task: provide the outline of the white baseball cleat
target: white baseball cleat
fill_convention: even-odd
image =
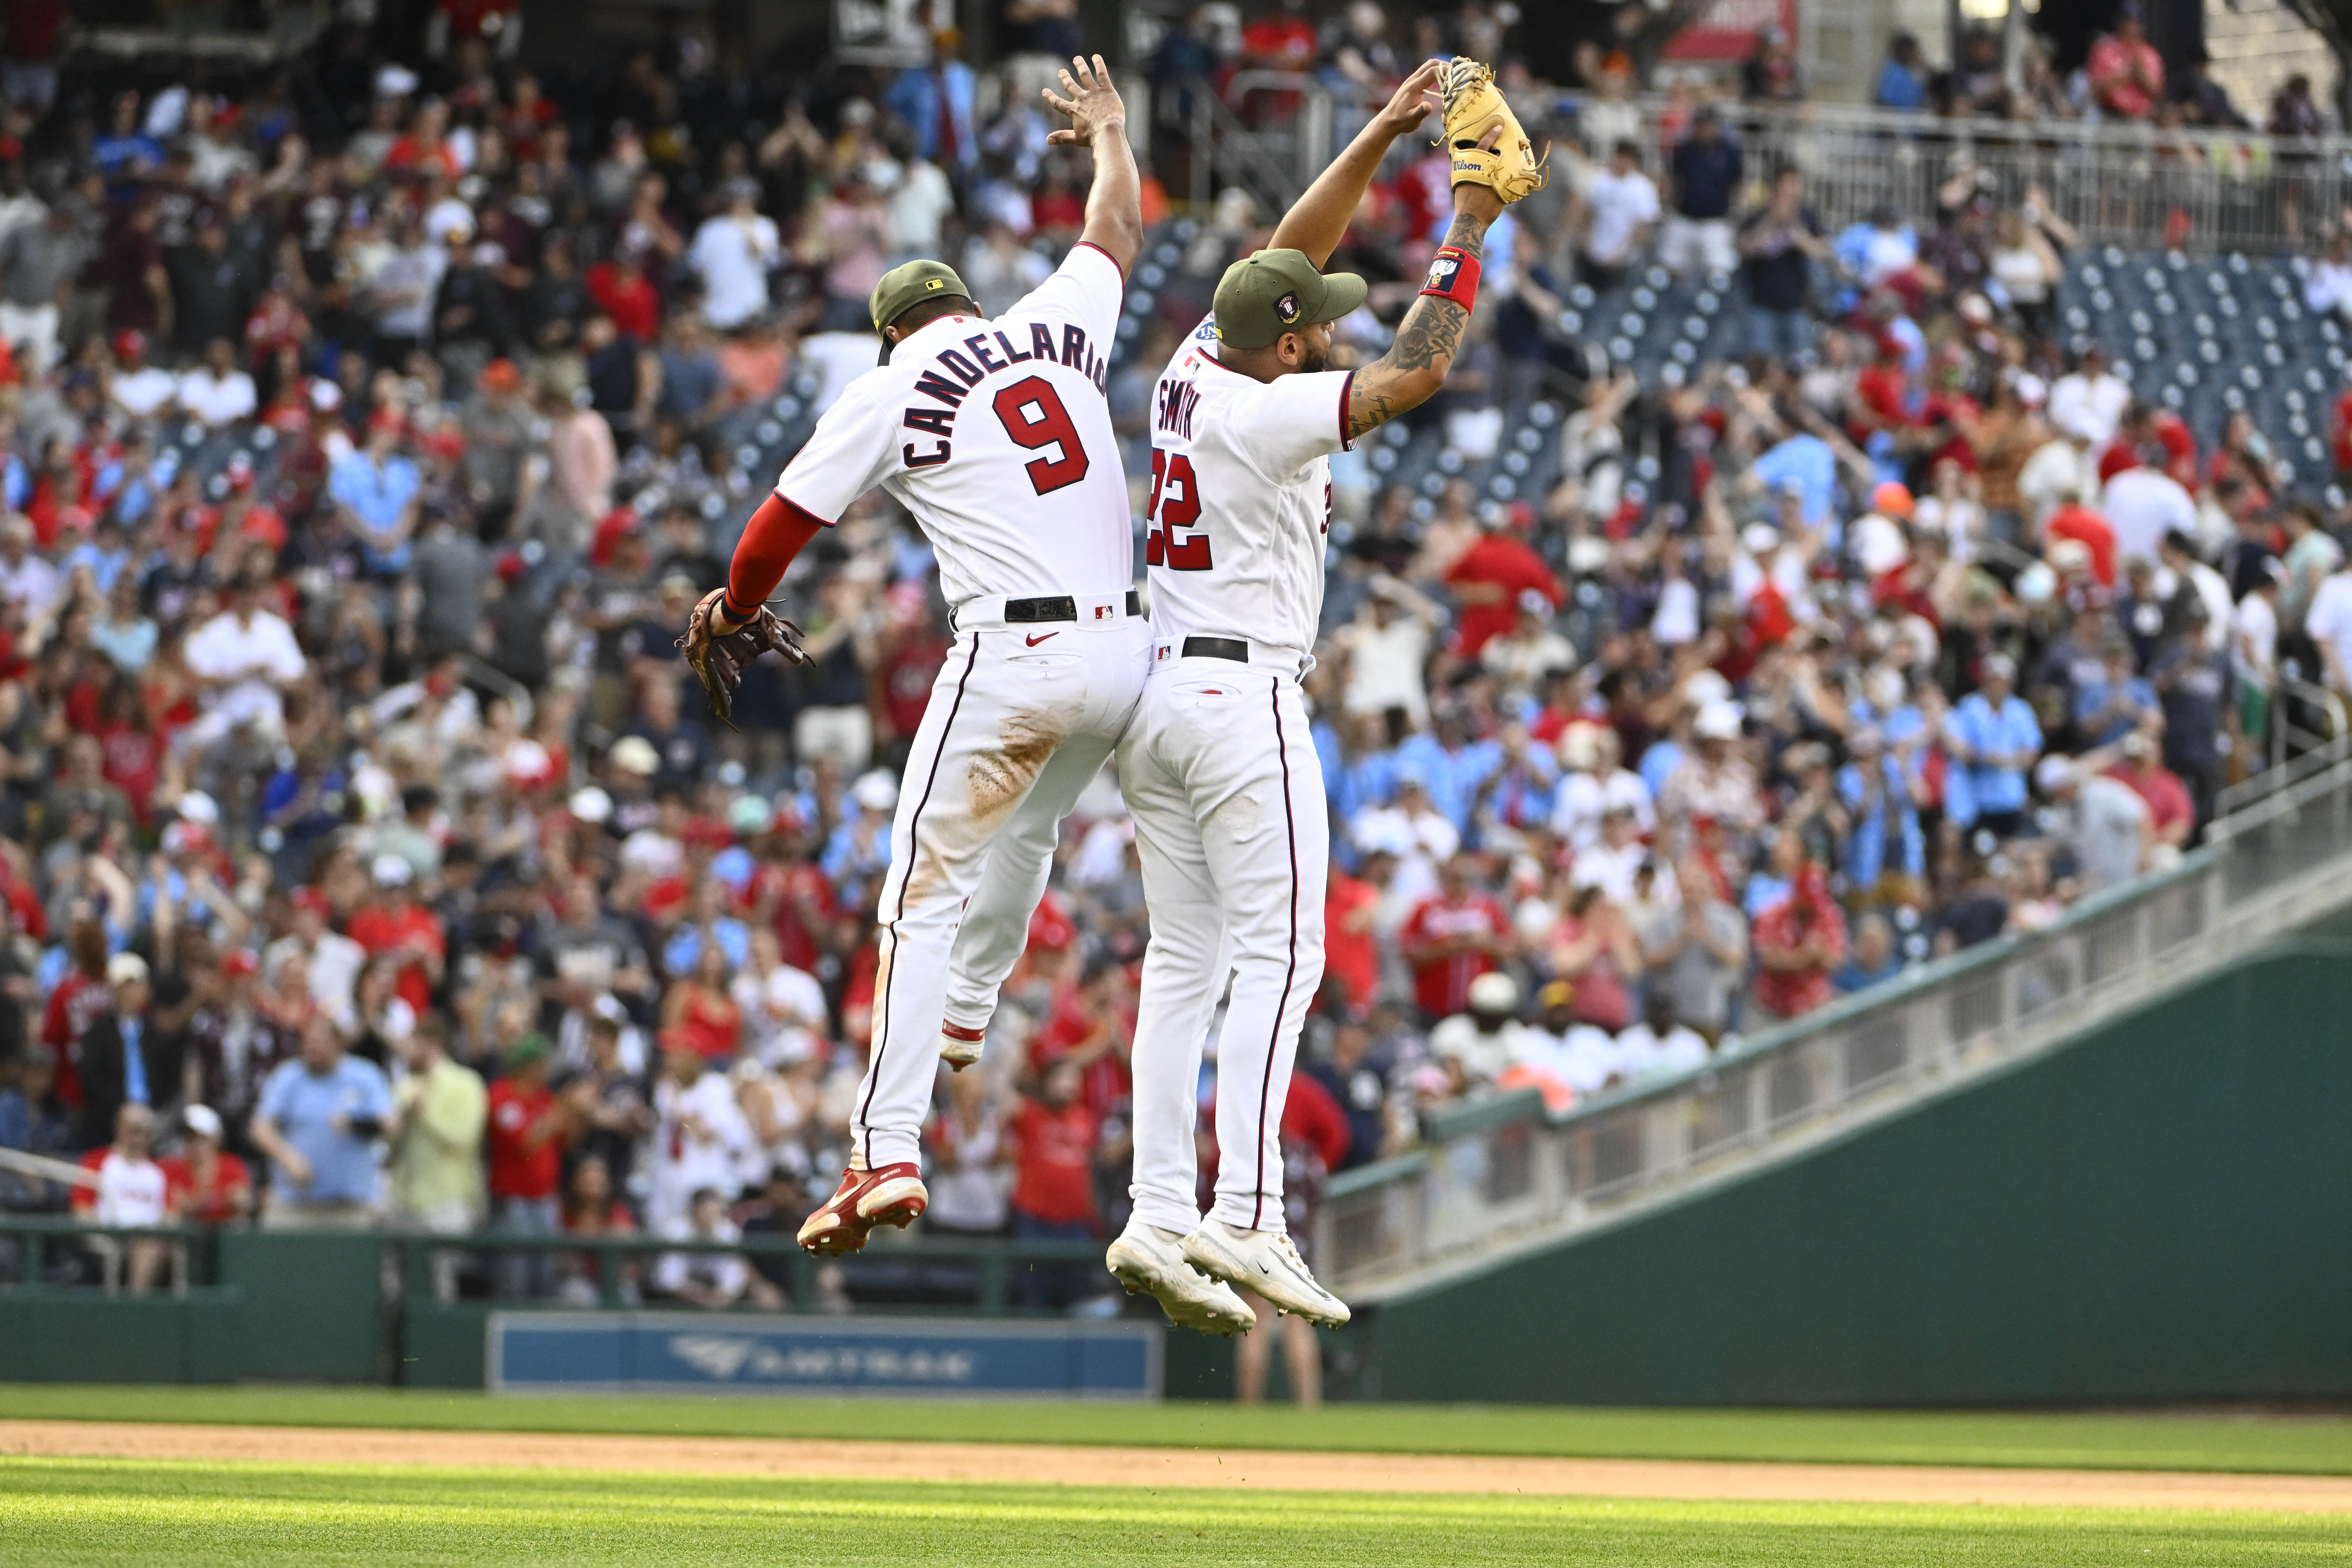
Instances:
[[[1226,1337],[1250,1331],[1256,1324],[1255,1315],[1228,1286],[1198,1271],[1187,1262],[1182,1251],[1183,1233],[1159,1228],[1132,1217],[1119,1237],[1111,1243],[1106,1254],[1106,1266],[1129,1293],[1144,1292],[1157,1300],[1176,1325]]]
[[[1249,1289],[1280,1309],[1328,1328],[1347,1324],[1351,1315],[1346,1304],[1322,1288],[1315,1279],[1286,1234],[1245,1228],[1209,1218],[1185,1238],[1181,1247],[1183,1258],[1203,1272],[1229,1283]]]
[[[953,1070],[959,1072],[981,1060],[985,1038],[985,1028],[972,1029],[949,1024],[942,1026],[940,1040],[940,1059]]]

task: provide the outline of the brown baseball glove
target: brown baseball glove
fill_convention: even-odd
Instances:
[[[764,653],[774,651],[797,665],[812,662],[801,643],[801,628],[761,606],[748,622],[730,630],[721,631],[723,590],[714,590],[698,601],[677,646],[700,682],[714,714],[730,724],[732,697],[749,666]]]
[[[1526,133],[1495,82],[1488,66],[1464,56],[1450,60],[1442,85],[1443,135],[1452,155],[1452,184],[1475,184],[1487,185],[1506,204],[1513,203],[1544,186],[1549,149],[1542,159],[1537,158]],[[1491,143],[1486,138],[1500,130]]]

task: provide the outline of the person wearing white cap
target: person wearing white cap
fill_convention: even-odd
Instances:
[[[2033,766],[2045,741],[2032,707],[2015,694],[2016,666],[2007,655],[1988,654],[1979,663],[1979,689],[1962,700],[1945,722],[1944,743],[1953,762],[1946,784],[1946,809],[1950,819],[1963,828],[1981,825],[2001,838],[2013,837],[2024,826],[2027,801],[2027,770]]]
[[[175,1102],[181,1091],[181,1059],[173,1041],[148,1026],[149,971],[146,963],[135,953],[119,952],[109,960],[104,972],[112,1006],[91,1020],[83,1034],[79,1066],[83,1101],[79,1131],[85,1146],[102,1144],[114,1133],[117,1111],[127,1103],[160,1110]]]
[[[1429,1037],[1430,1052],[1441,1061],[1457,1067],[1465,1084],[1475,1087],[1491,1083],[1521,1057],[1526,1026],[1516,1016],[1519,1000],[1518,984],[1507,973],[1496,972],[1480,975],[1470,983],[1467,993],[1468,1011],[1444,1019],[1433,1027]]]
[[[1563,773],[1555,796],[1550,826],[1579,851],[1599,843],[1603,815],[1619,808],[1630,813],[1638,830],[1646,835],[1656,826],[1652,793],[1641,776],[1620,765],[1621,743],[1615,730],[1604,724],[1581,721],[1569,725],[1561,733],[1558,751]]]
[[[186,1133],[184,1154],[161,1161],[167,1177],[172,1216],[183,1224],[222,1225],[249,1217],[255,1198],[250,1171],[239,1155],[225,1151],[226,1129],[220,1116],[207,1105],[194,1103],[184,1108],[180,1118]]]
[[[373,961],[389,960],[396,965],[395,992],[419,1017],[430,1008],[432,989],[441,981],[447,947],[440,919],[414,900],[412,887],[415,873],[410,862],[396,853],[376,855],[371,868],[376,895],[350,919],[348,933]]]
[[[1707,817],[1721,826],[1740,844],[1762,826],[1763,811],[1755,769],[1738,751],[1744,716],[1738,703],[1717,698],[1699,707],[1692,721],[1692,749],[1666,779],[1658,797],[1659,820],[1681,838],[1697,817]]]
[[[2139,876],[2148,862],[2153,843],[2150,811],[2137,792],[2118,779],[2085,767],[2074,760],[2055,754],[2042,758],[2034,770],[2034,784],[2053,806],[2052,834],[2072,850],[2083,891],[2087,894],[2118,886]]]

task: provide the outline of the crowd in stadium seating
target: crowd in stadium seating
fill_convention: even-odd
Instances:
[[[1042,279],[1077,231],[1087,177],[1001,70],[825,68],[772,102],[745,100],[695,47],[634,54],[609,81],[548,83],[463,35],[437,58],[391,59],[330,41],[315,101],[275,77],[18,98],[0,127],[0,1147],[87,1159],[100,1218],[694,1237],[791,1230],[840,1167],[872,1005],[873,913],[905,750],[950,637],[925,543],[877,491],[787,582],[815,665],[756,672],[731,732],[688,701],[671,644],[794,439],[873,355],[866,293],[898,258],[946,255],[994,310]],[[1558,1107],[1704,1067],[1724,1047],[1945,954],[2052,923],[2075,900],[2168,865],[2263,753],[2283,654],[2352,689],[2352,586],[2333,528],[2244,412],[2203,424],[2132,394],[2091,334],[2061,325],[2075,237],[2034,193],[2012,207],[1957,179],[1937,205],[1833,230],[1702,100],[1652,142],[1612,60],[1557,95],[1513,62],[1505,80],[1555,145],[1552,183],[1489,237],[1486,309],[1444,395],[1395,434],[1337,458],[1326,637],[1309,682],[1335,824],[1327,976],[1290,1099],[1296,1187],[1404,1148],[1449,1100],[1527,1085]],[[1084,801],[979,1068],[940,1079],[928,1228],[1045,1237],[1117,1223],[1137,967],[1149,931],[1129,825],[1108,778]],[[1176,219],[1186,145],[1167,125],[1111,391],[1130,478],[1147,474],[1150,384],[1228,261],[1264,242],[1273,216],[1238,187]],[[1172,34],[1152,68],[1174,85],[1246,55],[1377,86],[1455,38],[1502,54],[1505,8],[1474,4],[1403,26],[1360,5],[1320,39],[1289,11]],[[1341,352],[1375,355],[1423,267],[1445,195],[1446,155],[1407,139],[1333,263],[1375,281]],[[680,1251],[636,1279],[645,1292],[709,1304],[773,1300],[785,1275]],[[1706,354],[1618,353],[1598,322],[1690,300]],[[585,1267],[522,1253],[499,1266],[509,1292],[593,1297]],[[2342,242],[2307,272],[2314,320],[2352,306]],[[0,1170],[11,1206],[56,1206],[62,1187]],[[1068,52],[1048,5],[1034,47]]]

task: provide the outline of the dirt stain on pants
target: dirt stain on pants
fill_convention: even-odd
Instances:
[[[1015,716],[1006,721],[998,746],[980,750],[971,756],[968,776],[971,815],[977,824],[994,824],[1020,803],[1066,736],[1057,729],[1049,728],[1035,716]]]

